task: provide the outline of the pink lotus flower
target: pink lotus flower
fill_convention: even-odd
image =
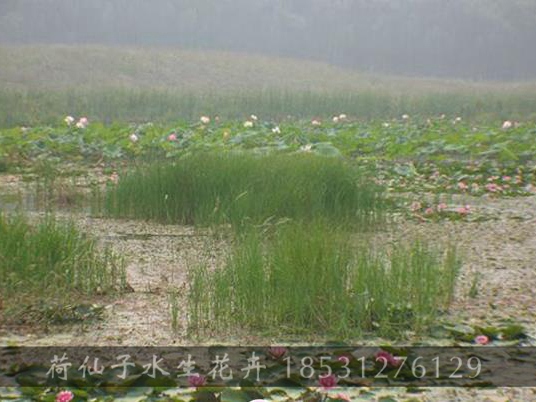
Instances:
[[[429,207],[424,211],[425,216],[426,215],[430,215],[434,213],[434,212],[433,208]]]
[[[168,141],[172,142],[177,140],[177,137],[175,133],[172,133],[167,137]]]
[[[206,377],[197,373],[196,372],[195,374],[188,376],[188,382],[191,387],[202,387],[206,382]]]
[[[467,190],[468,186],[463,182],[458,182],[457,187],[458,185],[458,189],[463,190],[461,191]]]
[[[386,351],[380,350],[377,354],[376,352],[375,358],[377,362],[385,363],[390,366],[393,367],[399,367],[400,365],[403,361],[400,359],[394,356],[390,353]]]
[[[448,208],[447,204],[443,203],[441,203],[437,205],[437,209],[439,213],[440,212]]]
[[[268,349],[268,352],[273,358],[278,359],[279,359],[284,356],[287,352],[287,348],[280,346],[273,346]]]
[[[498,185],[494,183],[488,183],[487,185],[486,183],[485,189],[490,192],[497,192],[502,190],[502,188]]]
[[[89,123],[87,118],[85,117],[81,117],[77,123],[76,122],[76,127],[81,129],[85,129],[88,125]]]
[[[485,335],[479,335],[475,338],[474,342],[477,344],[481,345],[485,345],[489,343],[490,341],[489,337]]]
[[[60,391],[56,396],[56,402],[69,402],[74,398],[74,394],[70,391]]]
[[[470,207],[469,205],[465,205],[467,206],[457,208],[456,211],[458,213],[462,215],[466,215],[470,213]]]
[[[511,179],[511,177],[509,176],[502,176],[502,180],[505,181],[510,181]]]
[[[325,390],[328,390],[335,387],[337,384],[338,380],[336,376],[332,374],[331,375],[325,376],[320,376],[319,379],[319,383],[321,387]]]

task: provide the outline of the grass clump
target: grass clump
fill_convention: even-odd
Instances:
[[[181,159],[174,163],[158,163],[153,166],[148,166],[122,178],[108,193],[105,208],[110,216],[157,220],[165,223],[198,224],[202,225],[230,223],[234,225],[249,223],[258,224],[274,218],[289,218],[306,221],[321,217],[340,223],[347,222],[357,223],[364,227],[368,227],[381,221],[386,206],[382,196],[382,189],[374,183],[365,172],[341,159],[304,154],[276,154],[261,156],[243,153],[197,153]]]
[[[97,293],[102,294],[122,289],[125,285],[125,272],[123,262],[108,249],[99,250],[95,240],[80,233],[72,223],[59,223],[49,216],[34,225],[21,215],[11,216],[0,215],[0,293],[7,312],[16,313],[21,308],[40,304],[69,303]]]
[[[287,223],[268,233],[251,228],[240,235],[225,266],[215,270],[199,267],[190,271],[189,315],[189,329],[195,334],[217,331],[234,331],[238,328],[268,335],[317,335],[344,338],[371,333],[378,335],[401,338],[407,330],[421,330],[431,323],[448,304],[453,294],[454,281],[459,263],[454,249],[448,248],[441,253],[418,241],[395,247],[388,252],[376,251],[364,244],[357,246],[346,232],[324,223],[306,223]]]

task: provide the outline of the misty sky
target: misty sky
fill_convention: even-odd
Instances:
[[[370,72],[419,76],[456,77],[480,80],[536,80],[536,1],[528,0],[150,0],[0,0],[0,44],[48,43],[162,46],[201,49],[214,49],[258,53],[318,60]]]

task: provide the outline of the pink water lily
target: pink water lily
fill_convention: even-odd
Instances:
[[[392,367],[399,367],[402,362],[402,360],[388,352],[383,350],[382,350],[377,353],[376,352],[375,358],[377,362],[384,363]]]
[[[74,394],[70,391],[60,391],[56,396],[56,402],[69,402],[74,398]]]
[[[475,343],[481,345],[485,345],[489,343],[490,341],[489,337],[485,335],[479,335],[474,339]]]
[[[177,140],[177,135],[174,133],[172,133],[167,137],[168,141],[172,142]]]
[[[334,388],[337,384],[338,380],[336,376],[332,374],[330,375],[324,376],[320,376],[319,379],[319,383],[321,387],[325,390],[328,390]]]
[[[188,377],[188,382],[191,387],[200,387],[206,384],[206,377],[197,373],[194,374],[189,376]]]
[[[273,358],[278,359],[279,359],[284,356],[287,352],[287,348],[280,346],[273,346],[268,349],[268,352]]]

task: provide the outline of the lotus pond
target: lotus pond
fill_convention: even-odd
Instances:
[[[84,117],[60,118],[54,126],[0,128],[0,319],[0,343],[12,346],[69,346],[265,345],[267,362],[276,372],[281,362],[268,347],[281,344],[383,345],[382,353],[396,343],[443,346],[491,344],[497,346],[533,345],[536,329],[534,256],[536,221],[536,125],[532,122],[497,121],[475,124],[455,116],[407,116],[381,121],[361,121],[339,113],[329,119],[265,121],[256,115],[230,121],[204,115],[196,122],[121,124],[106,125]],[[468,397],[468,390],[437,390],[412,393],[412,389],[357,388],[351,391],[332,390],[324,378],[316,387],[282,379],[273,387],[252,389],[249,382],[224,390],[211,387],[211,380],[195,378],[186,390],[166,382],[133,380],[131,389],[110,389],[108,393],[79,384],[67,386],[75,400],[213,400],[246,401],[261,398],[277,400],[424,400],[434,398]],[[2,399],[53,400],[63,388],[3,388]],[[12,384],[31,384],[28,367],[10,367]]]

